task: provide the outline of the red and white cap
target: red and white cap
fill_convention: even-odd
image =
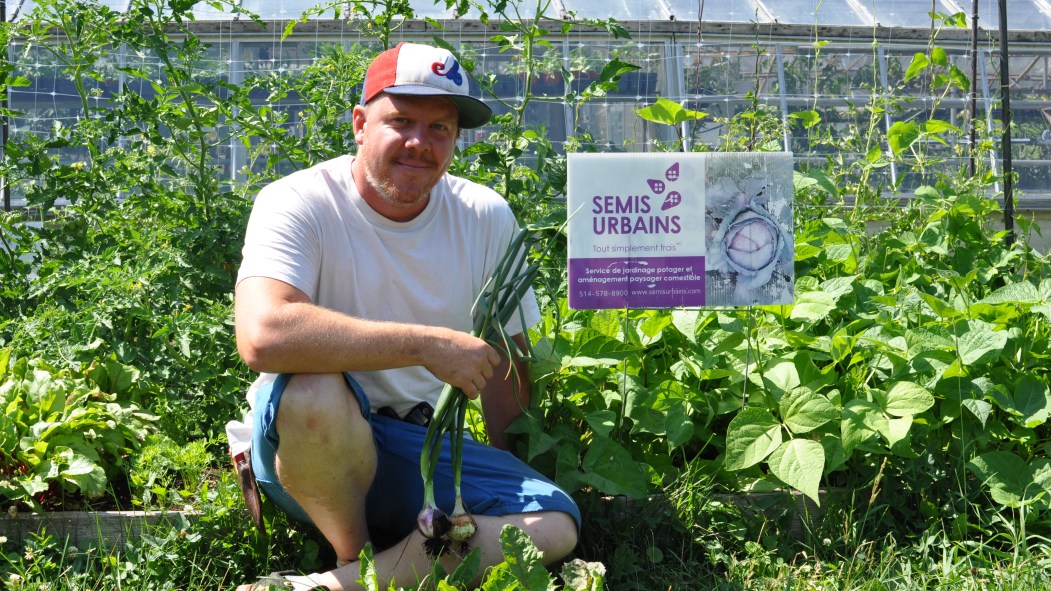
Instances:
[[[470,81],[467,72],[463,70],[457,59],[447,50],[426,45],[402,42],[395,47],[381,53],[373,60],[366,73],[361,102],[366,104],[382,92],[401,95],[428,96],[441,96],[452,100],[459,108],[459,124],[461,128],[474,128],[486,124],[492,116],[492,111],[484,102],[470,94]]]

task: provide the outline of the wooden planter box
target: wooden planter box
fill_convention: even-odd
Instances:
[[[0,536],[6,537],[9,542],[22,543],[35,535],[46,534],[57,540],[65,540],[72,545],[82,548],[99,545],[110,547],[126,545],[128,541],[136,539],[152,527],[178,524],[180,514],[193,521],[197,513],[189,512],[120,511],[103,511],[99,512],[71,512],[8,514],[0,517]]]

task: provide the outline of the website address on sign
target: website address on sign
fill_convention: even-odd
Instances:
[[[693,295],[702,293],[702,289],[680,289],[670,288],[668,289],[659,289],[641,290],[637,291],[633,290],[632,293],[636,295]]]

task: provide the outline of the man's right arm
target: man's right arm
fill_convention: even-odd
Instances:
[[[238,283],[235,294],[235,328],[239,354],[254,371],[277,373],[330,373],[346,371],[368,371],[422,365],[439,379],[461,389],[470,396],[476,395],[493,374],[493,368],[500,363],[500,357],[494,349],[482,340],[463,332],[445,328],[403,323],[381,322],[354,317],[314,305],[304,292],[282,281],[264,277],[248,277]]]

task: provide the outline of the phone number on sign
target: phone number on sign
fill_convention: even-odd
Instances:
[[[702,289],[692,288],[661,288],[659,289],[633,290],[578,290],[577,295],[582,298],[588,298],[601,297],[599,298],[614,297],[643,296],[650,295],[694,295],[702,293]]]
[[[626,297],[632,293],[627,290],[578,290],[578,297],[585,298],[591,298],[598,297],[602,298],[611,297]]]

